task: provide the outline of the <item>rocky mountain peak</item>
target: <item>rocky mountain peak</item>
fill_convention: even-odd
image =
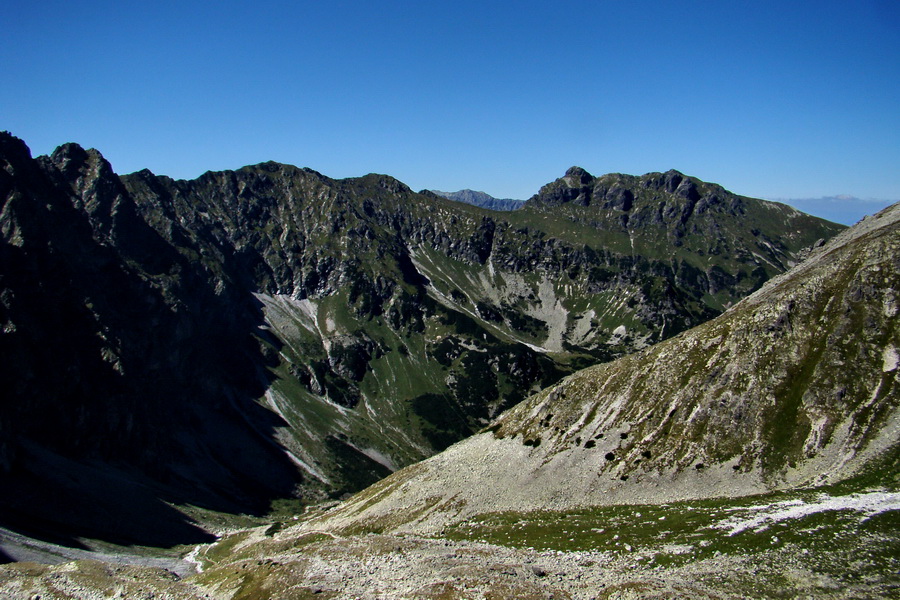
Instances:
[[[30,150],[24,141],[7,131],[0,131],[0,156],[4,161],[5,165],[18,159],[31,159],[31,154]]]
[[[76,143],[68,143],[59,147],[48,157],[40,157],[39,161],[50,176],[60,185],[69,188],[70,200],[77,209],[82,210],[89,216],[98,239],[107,239],[113,236],[114,223],[120,211],[119,220],[128,218],[125,213],[133,214],[135,209],[112,166],[97,149],[86,149]]]
[[[572,166],[565,173],[564,179],[570,187],[579,187],[590,184],[594,180],[593,176],[584,169],[577,166]]]
[[[663,175],[664,189],[670,193],[674,193],[675,191],[684,179],[683,174],[676,170],[671,169]]]
[[[71,142],[58,146],[50,156],[51,161],[63,172],[69,171],[68,166],[72,162],[75,166],[75,171],[88,161],[89,156],[87,151],[81,145]]]
[[[111,165],[97,149],[86,149],[76,143],[68,143],[58,147],[49,157],[46,162],[54,166],[61,176],[71,184],[77,193],[81,193],[98,180],[103,180],[114,185],[118,186],[118,177],[114,172]]]
[[[414,192],[405,184],[391,176],[382,174],[371,173],[357,179],[359,182],[366,185],[374,185],[388,192],[395,194],[410,194]]]
[[[587,206],[591,204],[593,176],[581,167],[573,166],[567,170],[563,177],[542,187],[539,192],[526,203],[526,207],[530,205],[557,206],[571,203],[580,206]]]

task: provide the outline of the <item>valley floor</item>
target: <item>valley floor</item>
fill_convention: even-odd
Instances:
[[[774,494],[762,497],[684,502],[661,505],[598,507],[566,512],[500,513],[485,515],[447,528],[441,537],[373,533],[349,535],[316,530],[308,523],[285,520],[227,535],[215,544],[199,546],[189,555],[201,572],[185,577],[162,568],[81,560],[54,566],[23,562],[0,567],[0,598],[89,598],[256,599],[273,598],[462,599],[511,598],[553,599],[699,598],[896,598],[900,593],[900,494],[874,488],[863,492],[830,495],[815,491]]]
[[[899,587],[867,574],[854,581],[823,571],[822,557],[805,556],[799,546],[792,544],[748,556],[722,555],[665,566],[653,563],[645,553],[623,554],[583,551],[530,551],[479,543],[373,535],[335,540],[319,540],[293,556],[242,562],[183,580],[167,570],[81,561],[55,567],[20,562],[0,569],[0,596],[13,599],[100,598],[167,598],[178,599],[225,598],[441,599],[526,598],[540,599],[713,598],[895,598]]]
[[[5,528],[0,528],[0,555],[11,561],[20,562],[31,562],[52,565],[81,560],[95,561],[113,564],[157,568],[167,570],[179,576],[185,576],[194,572],[196,566],[176,556],[169,557],[159,556],[155,551],[152,555],[111,551],[105,552],[89,549],[72,548],[67,546],[30,538]]]

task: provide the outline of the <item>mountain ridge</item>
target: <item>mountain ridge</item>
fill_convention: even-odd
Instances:
[[[633,351],[704,321],[801,257],[803,247],[840,229],[828,223],[764,209],[781,217],[754,234],[737,233],[735,220],[716,203],[704,217],[706,225],[723,219],[709,246],[725,248],[735,256],[697,254],[689,248],[646,257],[608,247],[629,239],[645,208],[636,202],[631,230],[607,236],[603,218],[621,218],[621,206],[597,214],[544,207],[501,214],[410,191],[402,182],[382,174],[335,181],[315,171],[269,162],[180,181],[143,171],[119,177],[99,152],[68,143],[48,157],[33,158],[22,140],[2,135],[2,191],[4,356],[17,357],[5,365],[4,378],[15,383],[13,397],[0,407],[4,475],[17,487],[26,475],[37,481],[33,497],[49,498],[60,472],[42,452],[50,448],[62,460],[95,465],[94,476],[110,485],[105,469],[113,467],[167,501],[226,511],[264,511],[271,499],[298,496],[311,503],[353,492],[480,429],[503,410],[577,368]],[[119,510],[86,489],[77,491],[106,509],[86,512],[82,526],[113,536],[103,517]],[[676,214],[656,205],[657,249],[666,247]],[[136,536],[166,529],[123,514],[119,522],[133,522]],[[677,205],[666,191],[655,190],[648,201]],[[183,524],[164,511],[157,516],[180,532]],[[65,514],[36,502],[34,513]],[[24,459],[34,446],[44,458]],[[36,395],[27,382],[41,382]],[[30,512],[24,499],[15,509]]]
[[[900,204],[814,248],[807,259],[716,318],[640,352],[576,372],[500,415],[489,428],[425,461],[399,471],[335,507],[231,533],[216,544],[197,546],[190,556],[203,570],[182,582],[163,583],[146,572],[139,581],[153,589],[197,599],[211,593],[239,600],[297,593],[338,598],[393,597],[673,598],[895,597],[897,588],[900,440],[900,402],[895,379],[900,368],[897,285],[900,280]],[[19,575],[26,589],[41,590],[48,573]],[[121,585],[122,575],[108,574],[93,585]]]

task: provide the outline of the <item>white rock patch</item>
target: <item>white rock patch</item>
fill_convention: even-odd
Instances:
[[[896,370],[900,361],[900,356],[898,353],[897,349],[892,346],[887,346],[883,352],[883,372],[890,372]]]

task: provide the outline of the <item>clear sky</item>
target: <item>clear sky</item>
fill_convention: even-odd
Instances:
[[[145,168],[181,179],[270,160],[308,166],[336,179],[374,172],[391,174],[415,189],[479,189],[497,197],[526,198],[576,164],[597,175],[612,171],[636,174],[673,168],[746,195],[768,198],[809,198],[844,195],[900,200],[900,4],[894,0],[814,1],[628,0],[492,2],[232,1],[2,1],[0,60],[0,126],[25,140],[37,156],[68,140],[99,149],[120,174]]]

